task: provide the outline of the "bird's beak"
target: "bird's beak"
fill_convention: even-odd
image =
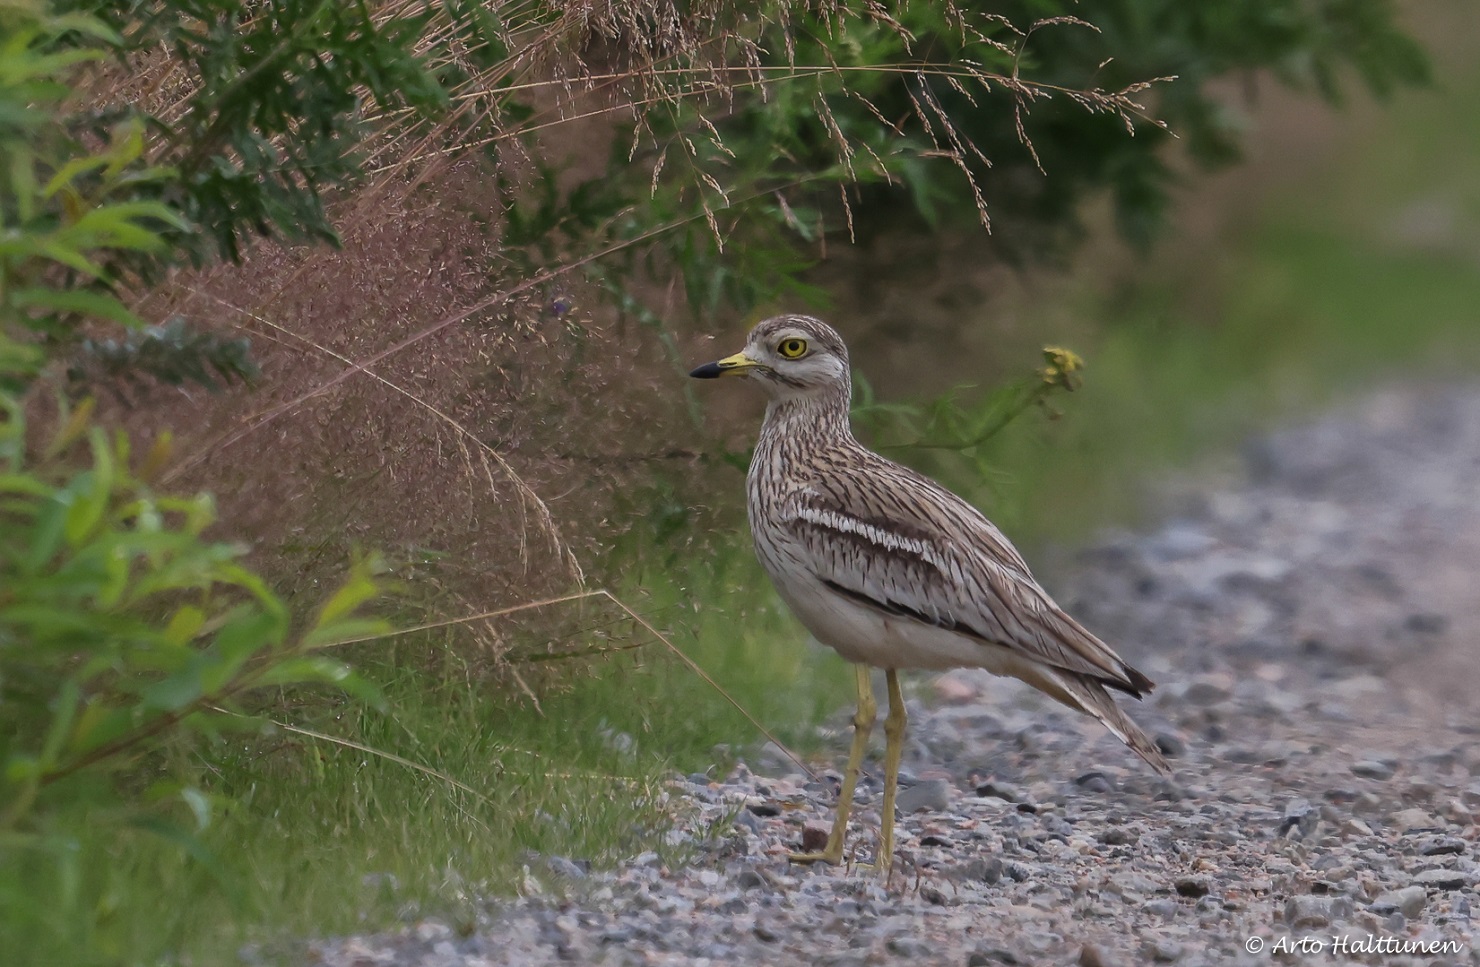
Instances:
[[[741,352],[717,361],[705,364],[691,371],[689,375],[694,378],[707,379],[730,375],[742,375],[762,364]]]

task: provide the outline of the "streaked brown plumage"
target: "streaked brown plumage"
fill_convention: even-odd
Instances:
[[[816,638],[858,665],[859,711],[838,817],[825,851],[794,858],[840,862],[849,805],[875,709],[867,667],[885,668],[890,697],[883,825],[877,867],[887,871],[892,858],[893,803],[905,718],[896,672],[902,668],[980,667],[1023,680],[1070,707],[1093,716],[1161,773],[1170,770],[1154,743],[1117,707],[1107,688],[1139,697],[1154,685],[1064,611],[1034,580],[1025,561],[999,530],[970,504],[918,473],[867,450],[852,437],[849,418],[851,388],[846,347],[836,332],[815,318],[792,315],[767,319],[752,330],[744,352],[694,370],[693,377],[744,375],[758,382],[771,398],[748,475],[748,509],[757,554],[780,594]]]

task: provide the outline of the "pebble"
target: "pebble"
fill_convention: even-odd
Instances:
[[[974,857],[956,868],[957,878],[962,880],[978,882],[989,886],[997,883],[1002,877],[1004,870],[1003,861],[998,857],[991,856],[987,857]]]
[[[1307,798],[1296,797],[1286,802],[1282,822],[1279,828],[1280,835],[1308,835],[1314,828],[1319,816]]]
[[[1198,876],[1184,876],[1178,878],[1175,883],[1175,889],[1179,895],[1190,898],[1199,898],[1208,895],[1210,891],[1209,881],[1206,877]]]
[[[1457,855],[1462,854],[1468,849],[1465,841],[1455,837],[1437,837],[1425,842],[1420,851],[1423,856],[1447,855],[1452,854]]]
[[[1426,810],[1418,808],[1407,808],[1395,813],[1389,818],[1393,827],[1403,832],[1432,829],[1443,824]]]
[[[1113,967],[1099,946],[1092,944],[1086,944],[1081,947],[1077,962],[1078,967]]]
[[[1444,890],[1459,890],[1468,884],[1470,877],[1464,873],[1457,870],[1437,868],[1422,871],[1414,876],[1413,883],[1417,886],[1425,888]]]
[[[1370,907],[1374,912],[1385,913],[1395,910],[1410,920],[1419,917],[1427,901],[1427,890],[1422,886],[1409,886],[1399,890],[1384,892],[1375,899]]]
[[[1098,834],[1099,841],[1107,845],[1118,846],[1136,843],[1140,835],[1136,831],[1120,827],[1113,827]]]
[[[909,788],[900,790],[897,795],[896,808],[900,813],[910,813],[924,811],[940,812],[948,809],[953,790],[950,782],[945,779],[928,779],[918,782]]]
[[[1305,895],[1288,898],[1284,910],[1284,922],[1292,928],[1313,927],[1325,927],[1351,918],[1355,912],[1355,907],[1348,897],[1325,897]]]
[[[1158,749],[1168,758],[1181,758],[1187,754],[1187,745],[1179,736],[1165,732],[1157,732],[1154,737],[1154,741]]]
[[[976,786],[976,793],[979,797],[1000,799],[1012,803],[1020,803],[1026,801],[1025,797],[1016,787],[996,781],[987,781]]]
[[[1389,780],[1395,775],[1395,768],[1391,763],[1375,760],[1364,760],[1353,764],[1350,771],[1357,776],[1378,780]]]
[[[1114,791],[1113,781],[1102,772],[1094,771],[1077,776],[1073,782],[1086,792],[1097,793],[1108,793]]]
[[[545,857],[545,862],[552,872],[572,880],[586,879],[587,871],[582,866],[564,857],[556,856]]]
[[[800,848],[802,852],[820,852],[825,849],[831,832],[830,828],[812,825],[808,825],[802,829]]]
[[[900,937],[893,937],[886,941],[886,949],[891,953],[897,956],[919,960],[930,956],[933,951],[933,946],[913,936],[902,936]]]
[[[1175,901],[1163,898],[1149,901],[1143,905],[1143,910],[1147,915],[1165,918],[1172,918],[1177,915],[1179,908]]]

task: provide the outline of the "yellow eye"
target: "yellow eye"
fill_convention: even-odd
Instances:
[[[798,338],[788,338],[778,344],[777,351],[783,357],[789,359],[798,359],[807,352],[807,344],[805,340]]]

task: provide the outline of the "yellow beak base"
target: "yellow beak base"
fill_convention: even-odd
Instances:
[[[730,375],[742,375],[748,370],[760,366],[758,362],[747,356],[742,352],[701,366],[691,371],[689,375],[694,378],[707,379]]]

